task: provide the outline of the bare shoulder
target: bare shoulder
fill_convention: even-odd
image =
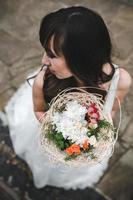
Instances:
[[[130,87],[132,83],[132,79],[129,73],[123,68],[119,68],[120,70],[120,76],[118,84],[118,90],[128,90]]]
[[[116,93],[116,97],[117,97],[114,101],[113,107],[112,110],[112,117],[116,116],[115,115],[115,114],[119,108],[119,103],[121,103],[124,99],[127,94],[132,83],[132,79],[130,75],[124,68],[120,67],[119,70],[120,68],[120,74],[118,83],[118,87]],[[119,102],[118,104],[118,100],[119,98]]]

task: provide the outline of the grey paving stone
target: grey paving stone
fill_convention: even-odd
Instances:
[[[133,32],[129,32],[129,30],[125,30],[127,31],[124,31],[118,34],[117,35],[115,38],[116,44],[120,53],[120,58],[124,60],[127,57],[131,54],[132,54],[133,50],[133,46],[131,41],[132,41],[133,36]]]
[[[110,34],[111,32],[114,36],[115,35],[119,34],[125,30],[125,26],[124,23],[120,23],[120,22],[116,20],[116,16],[115,15],[115,20],[111,21],[111,22],[109,25]],[[113,39],[114,39],[114,38],[113,37]]]
[[[110,1],[104,1],[103,3],[99,3],[99,7],[98,5],[97,9],[101,15],[104,19],[108,27],[110,26],[110,24],[116,16],[119,11],[119,10],[121,6],[118,1],[114,1],[108,0]],[[110,32],[113,32],[111,33],[114,34],[114,30],[111,31],[111,30],[110,28]]]
[[[133,75],[132,69],[133,67],[133,54],[131,54],[128,58],[128,69],[131,75]]]
[[[59,2],[54,2],[46,0],[42,0],[34,1],[36,0],[32,0],[30,1],[19,1],[19,6],[18,10],[16,6],[16,8],[12,14],[6,22],[2,20],[1,19],[1,23],[0,27],[5,30],[6,30],[11,34],[17,38],[23,41],[26,41],[27,39],[32,40],[32,41],[37,40],[40,23],[41,20],[43,16],[47,14],[49,12],[66,6],[67,5],[63,3],[58,1]]]
[[[133,192],[132,188],[133,184],[133,178],[132,180],[133,174],[133,149],[131,149],[125,153],[117,163],[112,168],[106,175],[102,180],[97,187],[99,188],[106,194],[114,200],[132,200],[133,198]]]
[[[1,73],[0,74],[0,94],[5,90],[9,88],[10,86],[10,77],[9,73],[8,68],[4,63],[0,61],[0,72],[3,72]]]
[[[25,16],[26,18],[32,19],[36,21],[37,23],[38,19],[40,23],[40,19],[45,15],[51,11],[53,11],[59,9],[59,8],[67,6],[69,4],[68,0],[66,3],[63,1],[56,1],[42,0],[38,0],[36,3],[36,0],[31,0],[33,1],[25,1],[25,3],[23,5],[19,10],[19,15]],[[25,15],[24,14],[25,12]]]
[[[129,5],[133,6],[133,0],[120,0],[118,1],[123,2]]]
[[[29,48],[29,49],[23,57],[24,58],[22,58],[13,64],[9,69],[10,72],[13,77],[16,78],[21,75],[27,71],[29,71],[29,69],[31,69],[40,65],[40,66],[42,65],[41,61],[43,53],[43,50],[40,46],[40,49],[36,48],[36,46],[32,47]]]
[[[4,30],[0,30],[0,43],[2,51],[1,49],[0,54],[0,60],[1,60],[8,65],[10,65],[14,62],[21,58],[26,52],[28,49],[29,48],[27,43],[25,41],[25,43],[19,40],[11,35],[5,31]]]
[[[9,16],[9,18],[6,22],[5,24],[5,21],[3,21],[1,22],[0,27],[1,29],[6,31],[11,35],[17,39],[22,41],[26,41],[29,37],[29,40],[31,37],[33,41],[37,36],[37,22],[35,22],[31,17],[31,19],[27,17],[20,15],[19,13],[15,15],[15,13],[12,14],[14,15]],[[39,25],[38,23],[38,27],[39,29]]]
[[[20,0],[11,0],[13,1],[7,0],[1,0],[0,3],[0,21],[2,22],[4,20],[9,19],[7,18],[13,14],[13,13],[17,11],[20,5]]]
[[[100,12],[100,8],[103,9],[100,7],[104,6],[102,7],[106,7],[107,3],[108,4],[106,0],[98,0],[100,1],[95,0],[91,0],[87,1],[89,0],[85,0],[82,2],[78,2],[78,5],[82,5],[95,10],[99,10]],[[75,2],[76,4],[76,1],[71,1],[74,3]],[[110,2],[110,1],[111,0],[107,1]]]
[[[133,103],[132,105],[133,99],[133,84],[132,84],[129,90],[129,92],[124,101],[123,106],[125,106],[125,108],[124,108],[126,111],[128,115],[128,118],[132,116],[133,112]]]
[[[123,136],[122,137],[123,140],[130,145],[133,146],[133,119],[129,125],[128,126],[126,131],[125,129],[125,132]]]
[[[26,16],[26,13],[22,12],[21,14],[21,9],[22,11],[24,6],[25,8],[27,3],[31,3],[31,1],[23,1],[23,2],[19,0],[18,1],[14,0],[10,1],[11,0],[5,0],[7,1],[2,0],[2,3],[0,9],[1,14],[0,23],[0,27],[1,29],[6,31],[13,36],[18,39],[22,38],[20,39],[23,41],[25,41],[28,35],[29,37],[31,31],[32,33],[32,37],[34,37],[36,36],[35,32],[36,26],[33,24],[37,24],[32,19],[32,15],[30,18]]]
[[[35,68],[30,69],[32,68],[27,69],[27,70],[22,72],[22,74],[18,74],[11,82],[12,87],[16,88],[15,89],[19,88],[19,86],[25,82],[29,74],[33,72],[33,71],[37,69],[37,67],[33,67]]]
[[[126,100],[124,100],[124,102],[121,106],[121,118],[120,115],[120,110],[117,112],[114,122],[116,128],[118,128],[120,122],[119,133],[119,137],[121,137],[124,133],[124,132],[128,125],[131,120],[131,114],[127,112],[129,111],[125,110],[127,109]]]
[[[115,36],[115,42],[119,49],[120,53],[120,58],[124,60],[125,59],[131,54],[133,49],[132,48],[131,42],[133,37],[133,8],[131,7],[129,7],[121,6],[118,12],[112,20],[111,25],[110,23],[110,28],[114,28],[113,33]]]
[[[15,90],[12,88],[10,88],[4,91],[4,92],[0,94],[0,110],[3,110],[4,107],[12,95],[14,94]]]
[[[18,196],[11,188],[1,181],[0,182],[0,199],[3,200],[19,200],[19,197]]]
[[[113,166],[125,152],[126,151],[122,146],[119,140],[118,140],[115,145],[114,152],[111,158],[110,157],[109,166],[108,168],[107,171],[108,173],[109,171]],[[105,174],[106,176],[106,173]]]
[[[133,18],[133,13],[132,15],[133,7],[127,6],[120,4],[119,3],[119,8],[117,13],[116,14],[115,18],[112,19],[112,22],[115,23],[119,24],[124,27],[126,28],[124,29],[130,29],[131,31],[132,27],[131,24],[133,24],[132,20]]]

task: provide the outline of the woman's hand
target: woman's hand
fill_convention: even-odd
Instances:
[[[34,112],[37,119],[41,124],[42,122],[43,121],[46,114],[46,112]]]

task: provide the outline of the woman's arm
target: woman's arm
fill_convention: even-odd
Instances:
[[[118,89],[116,93],[116,95],[118,98],[120,103],[122,103],[122,102],[124,98],[127,94],[130,88],[132,81],[130,74],[125,70],[122,68],[120,68],[120,78],[118,84]],[[112,115],[112,118],[114,118],[116,113],[117,112],[119,108],[119,104],[117,98],[115,98],[115,99],[111,115]]]
[[[43,79],[45,71],[45,69],[43,69],[43,70],[39,72],[34,81],[32,90],[33,106],[34,112],[36,117],[39,121],[40,122],[41,122],[44,115],[46,109],[46,105],[43,94]]]

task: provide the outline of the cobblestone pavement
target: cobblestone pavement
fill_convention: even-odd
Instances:
[[[83,0],[82,3],[78,0],[64,0],[60,1],[54,0],[22,0],[0,0],[0,45],[1,49],[0,54],[0,81],[0,110],[4,111],[4,107],[8,100],[14,93],[29,73],[41,65],[41,57],[43,53],[38,37],[39,24],[42,17],[49,12],[64,7],[74,5],[82,5],[93,9],[99,12],[103,17],[109,28],[113,43],[114,49],[113,59],[115,63],[126,68],[133,77],[133,71],[132,67],[133,59],[133,12],[132,1],[127,1],[132,4],[125,4],[125,0],[121,1],[111,0]],[[38,190],[33,186],[32,179],[32,175],[27,165],[14,154],[7,127],[1,124],[0,129],[0,193],[4,187],[14,199],[36,199],[64,200],[81,199],[103,199],[103,197],[98,197],[94,190],[87,188],[86,190],[66,191],[65,190],[46,186],[44,189]],[[108,196],[114,200],[133,200],[133,178],[132,180],[133,174],[133,122],[133,108],[132,104],[133,100],[133,85],[132,85],[128,95],[125,99],[122,108],[122,121],[119,133],[119,138],[116,144],[115,151],[109,163],[108,169],[95,188]],[[118,124],[119,112],[114,123]],[[0,118],[3,118],[2,112],[0,114]]]

